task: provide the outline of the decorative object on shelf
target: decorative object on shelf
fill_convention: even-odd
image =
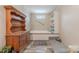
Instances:
[[[50,32],[53,33],[54,33],[55,29],[54,31],[54,15],[51,15],[50,20]]]

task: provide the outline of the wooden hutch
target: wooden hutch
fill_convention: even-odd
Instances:
[[[26,48],[30,41],[30,39],[29,32],[26,31],[25,26],[25,20],[26,16],[21,12],[12,6],[4,6],[6,11],[6,45],[8,46],[10,46],[15,50],[13,51],[20,52],[24,50],[24,48]]]

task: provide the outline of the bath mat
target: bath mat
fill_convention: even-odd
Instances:
[[[34,46],[47,46],[48,45],[47,41],[49,40],[35,40],[33,43]]]

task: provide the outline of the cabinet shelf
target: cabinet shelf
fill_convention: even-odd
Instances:
[[[15,27],[25,27],[25,24],[20,24],[14,23],[16,24],[13,24],[10,26]]]
[[[15,21],[25,22],[25,20],[15,18],[11,18],[11,20],[17,20]]]

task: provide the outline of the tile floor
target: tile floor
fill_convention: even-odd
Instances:
[[[32,42],[26,49],[25,51],[24,49],[24,53],[67,53],[68,51],[68,50],[63,44],[58,42],[55,40],[36,40],[32,41]]]

